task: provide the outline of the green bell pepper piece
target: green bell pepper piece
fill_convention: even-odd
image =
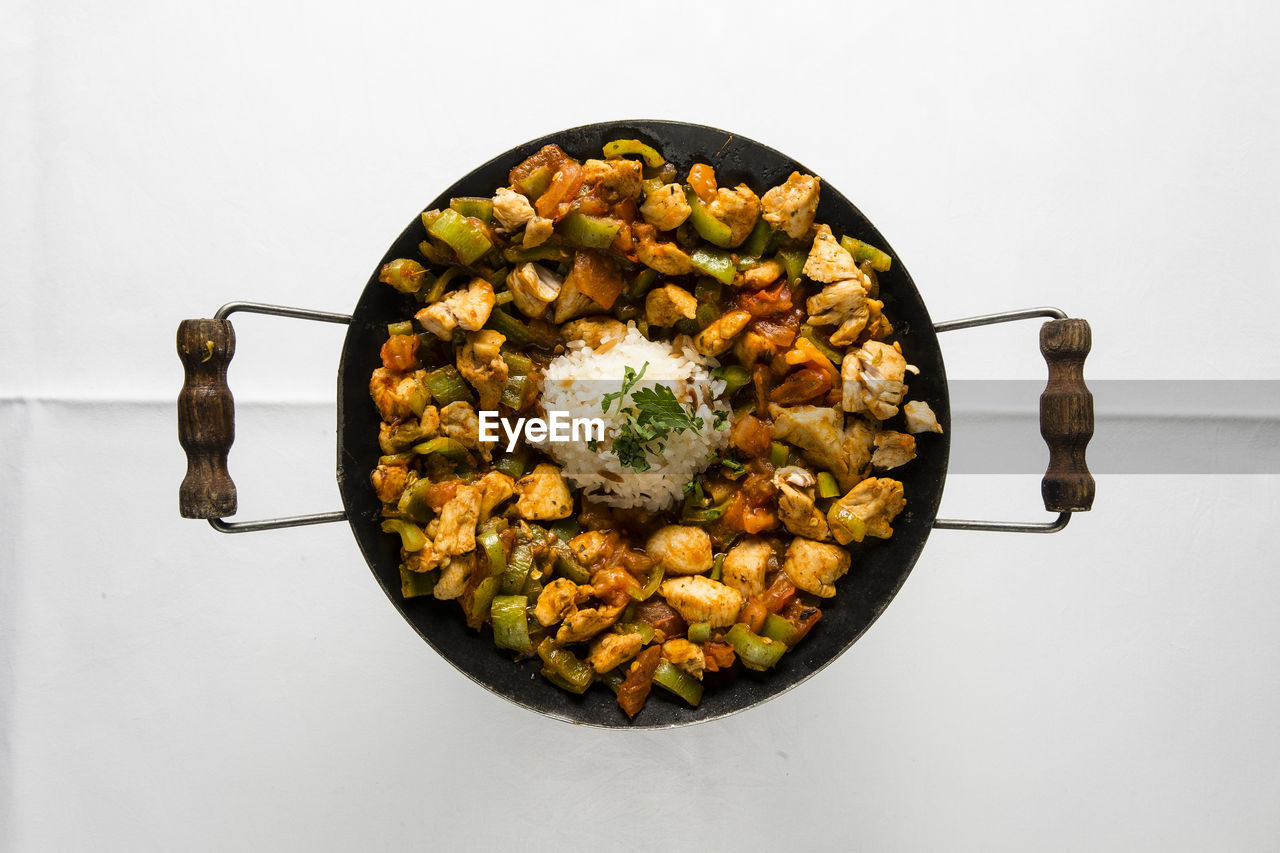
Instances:
[[[653,677],[654,684],[681,698],[693,707],[697,707],[701,700],[703,692],[703,686],[697,679],[665,660],[661,660],[658,664]]]
[[[538,645],[537,652],[544,664],[543,675],[562,688],[578,694],[584,693],[590,686],[594,678],[593,668],[580,660],[571,652],[562,648],[548,637]]]
[[[725,638],[733,647],[739,658],[748,669],[763,671],[773,667],[787,650],[787,646],[783,643],[755,634],[744,623],[735,623],[727,633]]]
[[[533,651],[530,639],[526,611],[528,600],[524,595],[500,595],[493,598],[490,611],[490,619],[494,634],[494,642],[498,647],[526,653]]]
[[[462,264],[469,266],[490,251],[492,244],[482,224],[477,220],[470,219],[451,209],[447,209],[440,212],[427,230],[430,235],[442,241],[453,249]]]
[[[623,224],[620,220],[607,217],[591,216],[574,211],[559,222],[558,232],[566,244],[597,249],[608,248],[614,241]]]
[[[475,197],[457,197],[450,200],[449,208],[463,216],[478,219],[487,224],[492,221],[494,206],[491,198]]]
[[[731,255],[727,251],[705,247],[699,247],[689,254],[691,266],[696,270],[717,280],[726,285],[731,284],[736,274],[735,266]]]
[[[662,155],[654,148],[636,139],[618,139],[607,143],[602,147],[605,158],[618,158],[633,155],[639,156],[647,166],[654,168],[662,167],[666,162]]]
[[[412,552],[420,551],[427,543],[427,537],[420,527],[412,523],[399,519],[385,519],[381,525],[382,532],[400,534],[402,547],[405,551]]]
[[[872,268],[879,272],[887,272],[891,267],[892,257],[880,249],[846,235],[841,237],[840,242],[841,246],[850,252],[856,262],[869,261]]]
[[[691,642],[697,644],[701,644],[709,641],[711,634],[711,622],[703,621],[689,625],[687,633],[687,639]]]
[[[422,572],[413,572],[400,565],[401,591],[402,597],[406,599],[431,595],[438,579],[438,572],[434,571]]]
[[[727,249],[732,243],[732,230],[729,225],[715,218],[692,189],[686,188],[685,195],[691,211],[688,221],[701,237],[716,246]]]

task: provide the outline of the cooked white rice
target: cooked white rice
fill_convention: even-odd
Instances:
[[[605,423],[605,438],[593,452],[585,441],[545,442],[540,446],[561,464],[564,478],[593,499],[617,507],[661,510],[683,498],[684,485],[707,466],[711,454],[727,442],[728,428],[714,428],[714,399],[724,392],[724,381],[710,377],[710,370],[719,365],[715,359],[703,357],[690,347],[688,338],[678,337],[676,343],[650,342],[630,323],[623,338],[608,340],[593,350],[580,341],[570,343],[567,351],[547,365],[541,404],[543,412],[562,411],[572,418],[602,418]],[[701,429],[669,434],[660,453],[647,454],[651,469],[641,472],[622,466],[611,446],[619,428],[618,402],[612,404],[608,414],[601,413],[602,396],[621,390],[626,366],[638,372],[647,362],[644,376],[635,388],[665,385],[703,424]]]

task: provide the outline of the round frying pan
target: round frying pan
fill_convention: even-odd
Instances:
[[[921,436],[918,458],[897,471],[909,500],[891,538],[851,546],[853,565],[814,631],[770,673],[744,673],[707,691],[697,709],[655,690],[634,722],[626,719],[608,689],[597,685],[582,696],[566,693],[539,676],[537,658],[520,663],[466,626],[454,602],[400,597],[399,539],[380,530],[380,505],[368,480],[381,452],[377,440],[380,419],[368,395],[369,376],[377,366],[387,324],[406,317],[406,297],[377,280],[381,265],[399,257],[414,257],[426,231],[417,215],[377,263],[350,316],[252,303],[226,304],[212,320],[184,320],[178,331],[178,349],[188,375],[179,399],[179,436],[190,466],[179,495],[182,515],[206,519],[221,532],[239,532],[347,520],[372,572],[394,606],[432,648],[476,683],[526,708],[566,721],[607,727],[660,728],[714,719],[758,705],[809,678],[847,650],[875,621],[903,585],[934,527],[1051,533],[1063,528],[1071,512],[1090,508],[1094,487],[1083,457],[1093,426],[1092,398],[1083,382],[1082,365],[1089,348],[1089,324],[1046,307],[935,325],[904,264],[875,226],[836,188],[824,180],[817,221],[891,252],[892,270],[880,276],[881,296],[907,360],[921,369],[910,381],[912,399],[928,401],[944,428],[943,434]],[[338,375],[337,478],[345,512],[237,523],[222,520],[235,513],[235,489],[225,465],[234,434],[234,409],[225,374],[236,343],[228,316],[238,310],[348,324]],[[1051,462],[1043,484],[1046,509],[1059,514],[1056,520],[1037,524],[936,520],[946,476],[951,422],[945,369],[937,332],[1028,317],[1051,317],[1041,330],[1041,346],[1051,370],[1041,407],[1042,431],[1051,448]],[[427,208],[443,208],[454,196],[488,196],[505,184],[511,167],[552,141],[579,160],[599,156],[603,145],[614,138],[637,138],[654,146],[683,173],[695,162],[710,163],[724,186],[744,182],[760,191],[783,182],[792,171],[816,174],[784,154],[740,135],[700,125],[645,120],[599,123],[553,133],[500,154],[444,190]]]

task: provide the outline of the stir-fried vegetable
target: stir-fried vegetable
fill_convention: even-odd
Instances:
[[[548,144],[514,166],[492,195],[460,196],[421,214],[420,259],[393,258],[378,271],[394,304],[369,390],[381,420],[378,465],[369,478],[381,505],[382,530],[399,538],[401,596],[456,601],[472,630],[489,625],[497,651],[535,667],[554,686],[581,695],[601,680],[628,716],[640,714],[655,684],[685,707],[701,704],[706,674],[770,670],[819,623],[822,601],[861,580],[849,569],[860,542],[892,536],[891,523],[905,505],[901,481],[871,474],[908,464],[927,438],[902,420],[913,369],[894,335],[877,274],[891,269],[890,255],[816,220],[821,181],[797,172],[775,187],[751,186],[749,180],[725,188],[708,162],[670,163],[656,147],[637,139],[615,139],[581,158]],[[511,422],[543,417],[568,355],[604,356],[650,352],[603,381],[596,396],[608,432],[586,439],[587,462],[578,462]],[[479,426],[494,413],[507,420],[497,442]],[[616,501],[615,477],[635,484],[631,502]],[[733,690],[733,673],[709,678],[704,688]],[[656,502],[647,483],[668,487],[670,501]],[[683,455],[694,461],[675,469],[670,458]]]

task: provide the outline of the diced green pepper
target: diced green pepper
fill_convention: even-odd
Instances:
[[[807,259],[807,253],[802,249],[786,249],[778,251],[778,258],[785,268],[789,283],[795,284],[799,282],[804,265]]]
[[[727,249],[732,243],[732,230],[729,225],[715,218],[692,189],[686,188],[685,193],[687,201],[691,210],[688,221],[701,237],[716,246]]]
[[[564,689],[580,694],[589,688],[594,678],[593,668],[580,660],[572,653],[559,646],[552,639],[548,638],[542,641],[537,648],[537,652],[544,664],[543,675]]]
[[[618,139],[607,143],[602,147],[605,158],[618,158],[630,155],[639,156],[647,166],[654,168],[662,167],[666,162],[662,155],[654,148],[636,139]]]
[[[388,324],[387,328],[389,336],[406,335],[413,334],[413,326],[411,321],[402,321]]]
[[[635,279],[631,284],[628,290],[628,295],[633,299],[638,299],[646,294],[657,280],[659,275],[657,271],[648,267],[644,267],[637,275]]]
[[[589,248],[600,249],[606,248],[614,242],[622,224],[621,220],[608,217],[590,216],[578,212],[574,212],[563,218],[557,227],[558,232],[567,244]]]
[[[835,502],[828,511],[828,523],[833,526],[838,525],[849,532],[853,542],[862,542],[867,534],[867,525],[862,519],[855,515],[850,507],[839,502]]]
[[[789,452],[789,448],[784,443],[774,441],[770,443],[770,447],[769,462],[776,468],[780,468],[786,465]]]
[[[464,217],[470,217],[478,219],[487,224],[491,222],[493,218],[494,205],[491,198],[475,197],[457,197],[450,200],[449,207]]]
[[[732,283],[736,273],[732,257],[727,251],[705,247],[699,247],[689,254],[691,266],[697,271],[710,276],[727,285]]]
[[[428,479],[420,479],[403,491],[397,504],[397,510],[401,516],[420,524],[427,524],[434,513],[425,500],[426,491],[434,484]]]
[[[653,627],[646,622],[627,620],[629,621],[621,621],[615,624],[615,631],[620,634],[624,635],[634,633],[640,634],[642,640],[642,644],[646,645],[654,640],[656,635]]]
[[[417,293],[427,272],[423,266],[414,260],[401,258],[393,260],[382,267],[379,276],[379,280],[390,285],[398,291],[405,293]]]
[[[504,335],[507,343],[514,347],[523,347],[533,342],[537,336],[529,326],[501,310],[493,310],[490,314],[486,326]]]
[[[494,462],[494,468],[499,471],[506,474],[514,479],[518,479],[523,476],[526,465],[526,458],[522,451],[517,451],[513,453],[503,456]]]
[[[580,531],[580,524],[576,518],[571,517],[558,521],[550,526],[550,532],[555,535],[558,541],[566,543],[575,537]]]
[[[532,171],[524,178],[516,183],[516,187],[527,195],[530,199],[535,200],[543,194],[549,187],[553,178],[553,173],[547,165],[541,165]]]
[[[490,615],[491,603],[499,591],[500,581],[498,577],[490,576],[480,581],[473,592],[469,625],[477,627]]]
[[[482,222],[468,218],[451,209],[442,211],[432,224],[428,227],[428,233],[447,244],[454,250],[462,264],[470,265],[483,256],[493,247]]]
[[[435,571],[421,572],[409,571],[405,566],[400,565],[401,591],[402,597],[407,599],[432,595],[439,573]]]
[[[741,365],[729,365],[713,369],[712,374],[714,378],[722,379],[725,383],[725,396],[730,396],[743,387],[751,383],[751,376],[749,371]]]
[[[798,632],[795,626],[785,618],[777,614],[769,614],[766,618],[762,627],[761,636],[783,644],[789,649],[797,642]]]
[[[531,373],[534,367],[534,363],[531,359],[524,355],[507,350],[503,350],[500,355],[507,365],[510,375],[526,376]]]
[[[418,552],[427,544],[427,537],[420,527],[410,522],[399,519],[385,519],[381,525],[382,531],[388,533],[396,533],[400,535],[403,549],[409,552]]]
[[[559,541],[552,546],[555,555],[554,564],[557,573],[577,584],[585,584],[590,582],[590,573],[580,564],[570,548],[566,543]]]
[[[513,374],[508,377],[508,381],[500,397],[500,402],[512,409],[518,410],[523,402],[528,379],[526,375]]]
[[[655,561],[651,568],[645,584],[642,588],[628,591],[633,599],[640,601],[646,600],[655,594],[663,580],[664,574],[664,570],[661,564]]]
[[[891,256],[879,249],[849,236],[841,236],[840,242],[841,246],[850,252],[856,262],[869,261],[872,268],[879,272],[887,272],[891,267],[892,260]]]
[[[513,547],[507,560],[505,569],[502,573],[501,592],[506,595],[512,595],[523,589],[533,567],[534,557],[533,543],[526,539],[519,539]]]
[[[529,635],[526,611],[528,600],[524,595],[500,595],[493,598],[490,611],[490,619],[494,634],[494,642],[498,647],[526,653],[531,651],[532,647]]]
[[[711,622],[703,621],[689,625],[687,633],[687,637],[690,642],[697,644],[701,644],[709,641],[711,634]]]
[[[695,321],[700,329],[704,329],[721,316],[719,308],[712,302],[700,302],[697,307],[696,312]]]
[[[462,461],[466,459],[469,453],[465,445],[452,437],[444,436],[438,436],[427,441],[414,445],[412,449],[415,453],[426,456],[433,454],[438,454],[452,461]]]
[[[693,707],[697,707],[701,700],[703,692],[703,686],[697,679],[665,660],[661,660],[654,672],[653,683],[684,700]]]
[[[841,491],[835,478],[830,472],[822,471],[817,474],[817,490],[819,498],[830,498],[841,496]]]
[[[713,564],[710,576],[711,580],[719,581],[722,579],[723,567],[725,560],[725,554],[721,553],[716,555],[713,560]]]
[[[772,228],[762,215],[756,220],[755,224],[742,245],[740,254],[751,257],[758,258],[764,254],[772,232]]]
[[[507,561],[505,551],[495,529],[487,528],[478,531],[476,535],[477,543],[487,556],[490,566],[490,574],[500,574],[506,571]]]
[[[451,365],[446,365],[426,374],[423,381],[427,389],[438,405],[442,407],[454,402],[463,401],[471,403],[475,402],[474,397],[455,366]]]
[[[829,361],[837,368],[841,367],[842,359],[841,354],[828,344],[814,327],[808,324],[801,325],[800,335],[807,340]]]
[[[783,643],[755,634],[744,623],[736,623],[728,631],[725,638],[733,647],[738,657],[748,669],[763,671],[773,667],[787,650],[787,646]]]

